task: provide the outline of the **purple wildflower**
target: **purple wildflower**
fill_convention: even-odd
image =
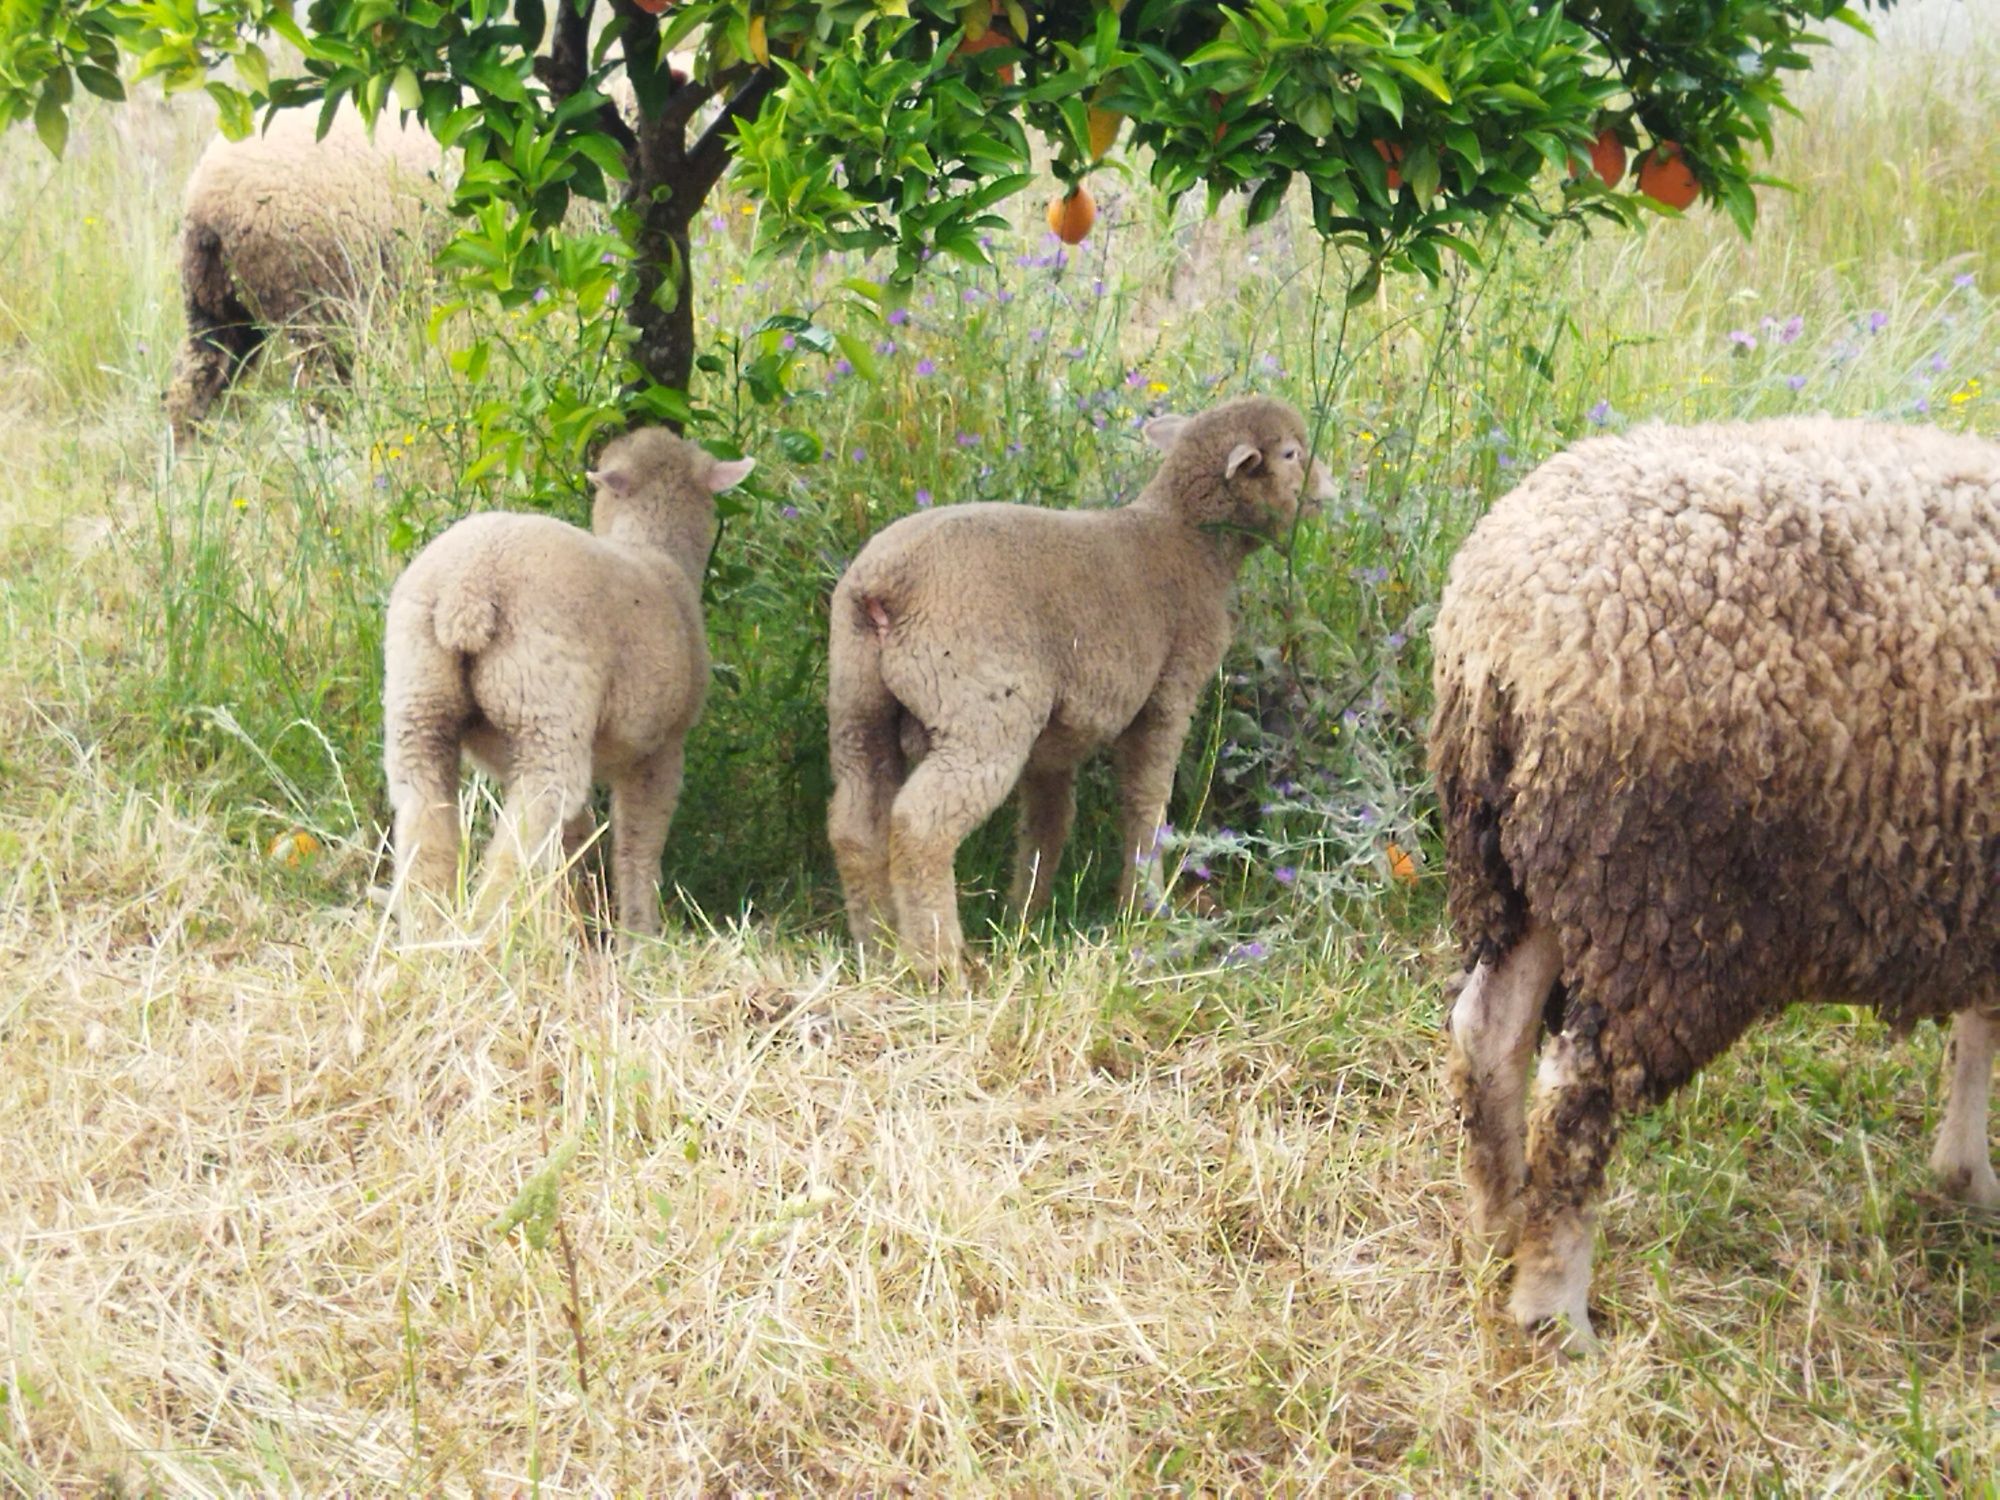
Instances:
[[[965,449],[977,447],[981,441],[979,435],[966,431],[961,431],[956,434],[955,441],[960,448]]]
[[[797,506],[788,504],[781,508],[781,515],[787,519],[795,519],[799,516],[800,512]]]
[[[1786,385],[1795,393],[1803,389],[1808,378],[1802,374],[1793,374],[1787,378]]]
[[[1064,357],[1073,360],[1082,360],[1089,352],[1085,346],[1074,346],[1063,351]]]
[[[1261,356],[1259,362],[1263,370],[1269,373],[1276,374],[1282,372],[1282,365],[1275,355],[1267,352]]]
[[[1002,306],[1011,303],[1014,299],[1015,293],[1011,290],[1003,287],[996,293],[996,299]]]
[[[1092,284],[1092,295],[1095,297],[1102,297],[1106,290],[1106,284],[1102,278],[1095,278]]]
[[[932,493],[926,488],[919,488],[915,493],[915,503],[918,508],[929,508],[933,503]]]
[[[906,308],[899,307],[891,310],[887,317],[887,322],[893,326],[900,326],[908,322],[909,314]]]
[[[607,290],[607,303],[614,306],[619,304],[621,300],[621,289],[615,284]]]
[[[934,374],[937,368],[934,360],[928,357],[919,360],[914,368],[916,376],[926,378]]]
[[[853,367],[850,361],[844,357],[836,359],[829,371],[828,380],[831,381],[840,378],[852,373]]]
[[[1298,872],[1295,867],[1287,866],[1280,866],[1274,872],[1274,877],[1280,884],[1289,886],[1296,881]]]
[[[1404,633],[1400,631],[1391,633],[1386,639],[1385,644],[1392,651],[1400,650],[1406,643],[1407,639]]]
[[[1237,945],[1228,950],[1222,961],[1225,966],[1234,966],[1257,962],[1266,956],[1268,949],[1262,941],[1253,941]]]
[[[1872,334],[1880,333],[1887,325],[1889,321],[1888,315],[1885,311],[1875,310],[1868,315],[1866,322],[1867,330]]]
[[[1929,404],[1927,399],[1919,397],[1914,403],[1913,408],[1914,412],[1919,415],[1927,414],[1929,410]]]
[[[1190,867],[1190,871],[1198,880],[1207,881],[1212,877],[1212,869],[1204,862],[1197,862]]]
[[[1028,338],[1031,343],[1041,343],[1046,337],[1046,330],[1038,327],[1029,330]]]
[[[962,301],[968,304],[973,304],[981,301],[983,295],[979,289],[968,287],[962,292]]]
[[[1935,373],[1941,373],[1946,369],[1947,363],[1945,355],[1941,352],[1933,355],[1929,363],[1930,369]]]
[[[532,296],[532,301],[538,305],[546,303],[549,299],[550,293],[546,287],[537,287]]]
[[[1747,352],[1756,349],[1758,341],[1755,335],[1745,329],[1730,330],[1726,340],[1739,349]]]
[[[897,346],[894,340],[885,337],[877,342],[875,346],[875,352],[880,355],[887,356],[893,356],[897,351]]]
[[[1612,408],[1608,399],[1600,399],[1587,411],[1587,418],[1593,425],[1602,427],[1608,424],[1612,414]]]
[[[797,345],[796,336],[791,333],[785,333],[782,337],[780,343],[782,349],[788,351],[796,350]]]
[[[1953,279],[1953,287],[1960,289],[1967,289],[1973,286],[1975,278],[1973,273],[1967,272],[1956,275]]]
[[[1782,345],[1788,345],[1796,341],[1803,333],[1804,321],[1802,316],[1794,315],[1778,327],[1776,335],[1777,342]]]
[[[852,461],[856,463],[862,463],[866,461],[867,457],[867,453],[864,447],[857,445],[852,449],[851,456]]]

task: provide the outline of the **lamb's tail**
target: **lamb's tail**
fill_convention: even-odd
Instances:
[[[467,575],[474,570],[463,570],[446,579],[439,591],[432,615],[433,630],[440,645],[449,650],[469,655],[484,651],[492,642],[500,629],[502,608],[491,586]]]

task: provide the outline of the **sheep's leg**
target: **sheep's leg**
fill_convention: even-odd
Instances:
[[[1480,962],[1461,990],[1450,1017],[1451,1045],[1447,1076],[1465,1135],[1465,1172],[1474,1231],[1497,1250],[1505,1250],[1517,1231],[1520,1197],[1525,1178],[1526,1089],[1529,1064],[1540,1033],[1544,1004],[1561,968],[1561,951],[1551,930],[1537,926],[1496,963]]]
[[[491,917],[525,872],[552,883],[562,866],[564,826],[583,812],[588,800],[591,768],[589,742],[582,736],[536,735],[531,733],[513,736],[515,751],[511,782],[485,862],[474,911],[481,922]]]
[[[901,735],[902,708],[880,682],[878,649],[873,642],[842,638],[837,629],[829,665],[829,740],[833,790],[828,813],[828,833],[846,900],[851,936],[864,954],[875,954],[893,947],[889,844],[891,812],[907,771]]]
[[[1020,783],[1020,815],[1014,879],[1010,896],[1010,908],[1023,919],[1031,919],[1045,910],[1052,896],[1054,877],[1074,819],[1076,770],[1075,765],[1042,769],[1030,764]]]
[[[2000,1184],[1990,1158],[1987,1139],[1993,1060],[2000,1037],[2000,1015],[1985,1015],[1969,1009],[1956,1014],[1948,1047],[1947,1070],[1949,1077],[1946,1111],[1930,1160],[1931,1169],[1944,1191],[1984,1209],[2000,1209]]]
[[[1164,822],[1179,753],[1187,731],[1190,713],[1149,708],[1113,742],[1111,754],[1120,789],[1120,878],[1118,898],[1122,906],[1136,900],[1143,889],[1146,904],[1155,909],[1164,903],[1165,889],[1161,863]]]
[[[612,824],[614,879],[620,926],[629,933],[641,937],[657,935],[660,927],[659,882],[662,856],[677,803],[682,778],[683,746],[677,741],[629,773],[614,780],[612,791]]]
[[[457,877],[459,852],[458,781],[458,746],[449,725],[392,721],[385,734],[388,793],[394,816],[395,901],[398,921],[407,936],[419,936],[426,926],[425,900],[448,901]]]
[[[1509,1309],[1526,1330],[1553,1328],[1571,1352],[1587,1351],[1594,1343],[1588,1311],[1595,1210],[1618,1129],[1611,1083],[1597,1046],[1567,1030],[1552,1037],[1544,1049],[1527,1134],[1527,1155],[1522,1227],[1515,1254],[1515,1279]]]
[[[986,747],[983,756],[935,738],[930,755],[914,769],[896,796],[890,816],[889,863],[898,932],[915,967],[933,980],[958,971],[965,951],[954,878],[954,858],[961,841],[997,809],[1020,776],[1033,740],[1025,736],[1017,744]]]

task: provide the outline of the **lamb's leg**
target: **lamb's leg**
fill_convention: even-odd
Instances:
[[[1552,1037],[1544,1047],[1528,1129],[1522,1226],[1515,1254],[1515,1279],[1509,1307],[1520,1325],[1530,1330],[1553,1327],[1567,1349],[1579,1353],[1595,1344],[1588,1314],[1595,1204],[1602,1191],[1606,1167],[1616,1139],[1617,1118],[1609,1076],[1596,1045],[1567,1030]]]
[[[459,749],[451,725],[431,720],[413,721],[392,716],[385,730],[385,771],[394,819],[395,894],[398,923],[407,937],[420,936],[428,925],[428,905],[448,901],[458,876],[459,828],[457,794]]]
[[[1191,716],[1191,702],[1188,708],[1150,706],[1113,742],[1111,753],[1120,791],[1120,878],[1118,896],[1121,905],[1133,902],[1143,890],[1147,906],[1158,907],[1166,899],[1162,866],[1162,835],[1175,769]]]
[[[475,911],[480,922],[490,918],[526,872],[551,884],[562,867],[564,825],[581,814],[588,800],[591,771],[589,737],[552,728],[514,733],[511,779],[491,845],[486,854]]]
[[[612,823],[614,878],[620,927],[634,936],[654,936],[660,929],[659,887],[661,860],[679,795],[683,765],[683,746],[678,740],[638,768],[614,781],[612,788]]]
[[[931,753],[916,767],[895,797],[890,819],[889,864],[897,930],[914,965],[931,980],[958,971],[964,950],[954,877],[954,860],[959,843],[997,809],[1019,778],[1032,742],[1032,734],[1019,736],[1015,743],[969,747],[934,735]]]
[[[1525,1177],[1526,1088],[1529,1065],[1540,1032],[1544,1004],[1561,968],[1561,951],[1551,930],[1536,926],[1496,963],[1480,962],[1461,990],[1450,1017],[1451,1045],[1447,1076],[1465,1134],[1464,1168],[1474,1231],[1497,1250],[1504,1250],[1518,1230],[1519,1201]]]
[[[1990,1158],[1987,1137],[1993,1061],[2000,1038],[2000,1015],[1985,1015],[1969,1009],[1956,1014],[1949,1043],[1946,1067],[1949,1077],[1946,1110],[1930,1159],[1931,1169],[1944,1190],[1980,1208],[2000,1210],[2000,1184]]]
[[[828,816],[828,834],[847,904],[851,936],[864,954],[883,952],[891,946],[890,812],[907,773],[900,731],[903,710],[879,680],[879,649],[872,641],[835,638],[829,666],[829,742],[833,789]]]
[[[1010,908],[1023,919],[1032,919],[1046,908],[1052,896],[1054,876],[1074,819],[1076,769],[1073,765],[1056,768],[1040,768],[1030,764],[1020,782],[1020,816],[1014,878],[1010,896]]]

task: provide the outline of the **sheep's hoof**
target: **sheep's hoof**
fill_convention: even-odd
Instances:
[[[1539,1355],[1565,1360],[1581,1360],[1595,1356],[1600,1351],[1601,1345],[1592,1328],[1587,1313],[1578,1323],[1567,1314],[1556,1314],[1523,1324],[1523,1330]]]
[[[1934,1158],[1931,1164],[1933,1175],[1941,1191],[1950,1197],[1973,1208],[1989,1212],[2000,1212],[2000,1179],[1989,1164],[1981,1162],[1969,1165]]]

